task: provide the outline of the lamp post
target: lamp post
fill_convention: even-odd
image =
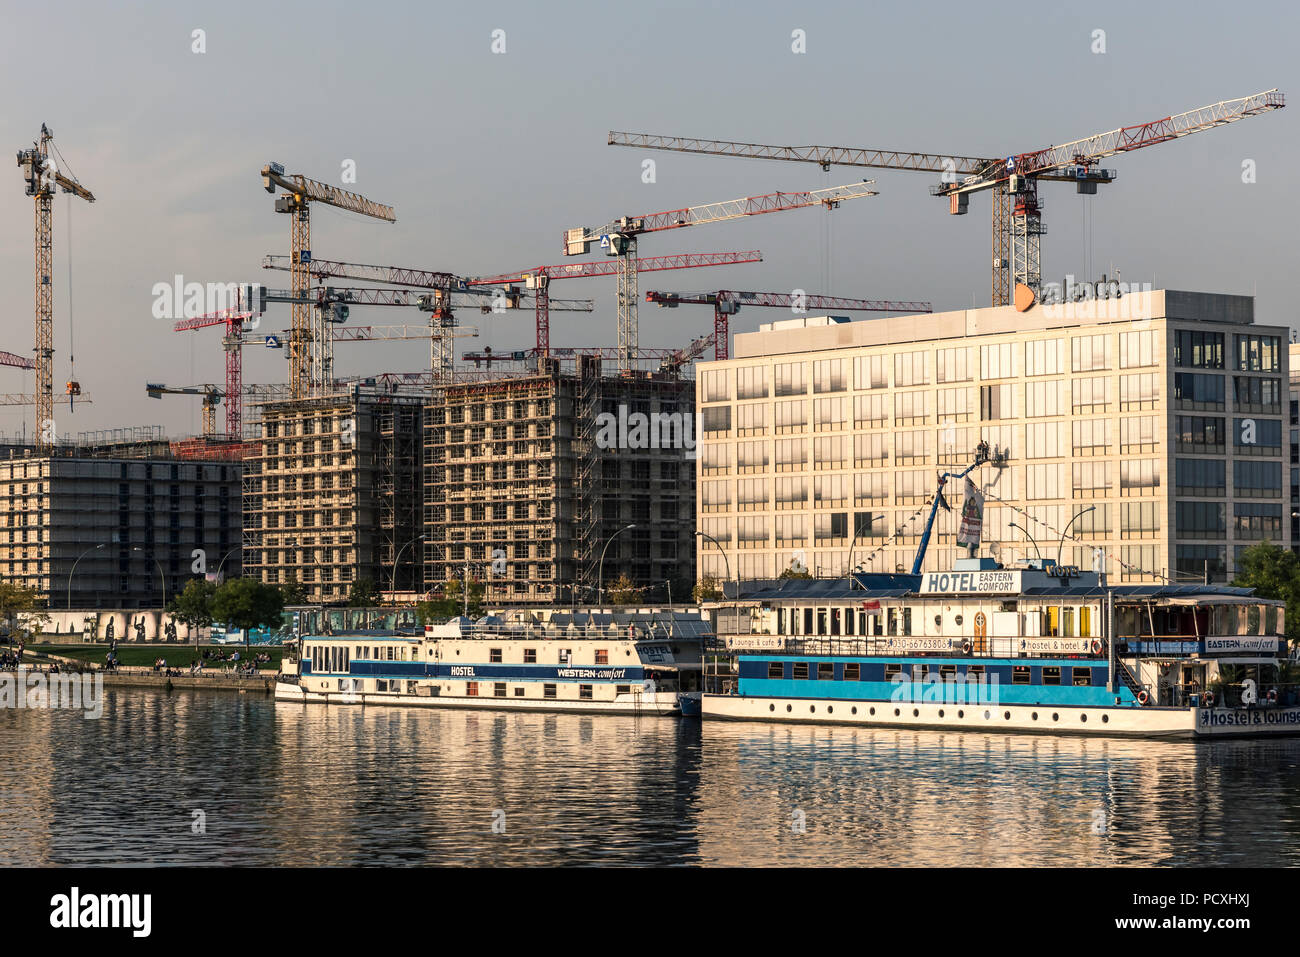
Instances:
[[[1058,553],[1056,561],[1057,565],[1060,565],[1061,556],[1063,548],[1063,544],[1070,527],[1075,521],[1083,515],[1096,510],[1096,506],[1092,505],[1077,512],[1066,525],[1062,533],[1060,543],[1058,547]]]
[[[626,531],[637,528],[636,524],[630,524],[621,528],[610,536],[601,552],[598,568],[598,605],[603,604],[603,563],[606,551],[611,543],[621,534]]]
[[[856,526],[848,554],[847,570],[847,574],[849,578],[849,588],[853,588],[855,580],[853,576],[854,570],[852,559],[857,539],[863,529],[869,527],[869,522]]]
[[[724,560],[727,573],[727,578],[731,580],[731,574],[729,564],[729,559],[726,552],[716,538],[701,531],[697,530],[695,534],[713,543],[720,551]],[[738,576],[734,580],[735,589],[734,596],[733,621],[738,615],[738,611],[740,592],[740,582]]]
[[[71,611],[71,582],[77,564],[83,558],[92,551],[105,548],[107,543],[101,543],[82,552],[74,562],[72,568],[69,573],[67,588],[67,609]]]
[[[427,533],[409,541],[399,549],[394,559],[391,586],[392,600],[396,605],[396,579],[397,569],[400,562],[400,558],[403,552],[417,541],[425,541],[428,537]]]
[[[166,586],[165,575],[163,567],[155,555],[152,560],[153,560],[157,566],[160,573],[160,580],[162,591],[162,605],[164,616],[166,612]],[[145,549],[140,546],[133,546],[130,551],[144,553]]]
[[[1036,552],[1041,564],[1042,558],[1041,552],[1036,542],[1025,528],[1014,522],[1009,522],[1007,526],[1020,530],[1031,542],[1034,546]]]
[[[221,572],[228,557],[238,550],[242,551],[242,544],[229,549],[222,558],[218,566],[216,574],[219,581],[220,580]]]

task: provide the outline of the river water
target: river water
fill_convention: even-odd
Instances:
[[[1300,740],[1169,742],[700,722],[670,719],[304,705],[230,693],[106,689],[103,717],[88,721],[75,711],[0,710],[0,864],[7,865],[589,865],[1218,865],[1300,865]]]

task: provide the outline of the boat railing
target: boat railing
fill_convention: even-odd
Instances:
[[[761,654],[765,653],[876,657],[882,656],[946,654],[972,658],[1064,656],[1076,655],[1090,657],[1105,652],[1104,639],[1094,636],[1047,635],[1014,637],[901,635],[895,636],[777,636],[754,635],[749,643],[742,637],[729,635],[728,648],[732,653]],[[1043,642],[1059,642],[1062,647],[1057,651],[1037,645]]]
[[[675,633],[666,626],[629,624],[601,626],[568,626],[560,628],[549,627],[543,623],[480,625],[476,623],[468,628],[462,627],[458,633],[437,636],[460,639],[511,640],[543,640],[554,641],[577,640],[631,640],[640,641],[703,640],[707,635],[687,635]]]

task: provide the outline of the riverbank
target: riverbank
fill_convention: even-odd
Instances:
[[[194,673],[172,667],[169,673],[142,666],[121,666],[109,669],[82,658],[45,652],[33,653],[29,651],[24,657],[24,669],[32,673],[47,673],[52,665],[57,665],[62,673],[91,673],[102,676],[105,687],[135,687],[171,690],[178,689],[249,692],[261,694],[272,694],[278,669],[263,669],[250,674],[242,674],[233,669],[223,670],[219,667]]]

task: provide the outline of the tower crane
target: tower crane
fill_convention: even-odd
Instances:
[[[564,252],[565,256],[586,255],[594,242],[618,262],[619,372],[629,371],[638,349],[637,237],[646,233],[718,222],[820,205],[833,210],[843,201],[877,195],[868,187],[872,180],[855,184],[793,193],[779,192],[631,217],[625,215],[599,227],[579,227],[567,230],[564,235]]]
[[[17,164],[23,171],[27,195],[35,199],[35,341],[34,347],[35,393],[34,397],[36,445],[38,449],[48,449],[54,442],[52,377],[53,353],[53,198],[56,186],[64,192],[93,203],[95,196],[73,177],[59,170],[51,155],[53,132],[42,123],[40,135],[31,148],[17,151]],[[66,384],[69,396],[80,395],[80,386],[74,379]]]
[[[1284,95],[1274,89],[1235,99],[1225,100],[1172,116],[1089,136],[1058,146],[998,158],[826,146],[781,146],[613,131],[608,134],[608,145],[667,151],[815,163],[827,171],[833,165],[908,170],[941,174],[941,182],[930,189],[932,195],[948,198],[950,214],[966,214],[971,193],[987,190],[992,193],[992,306],[1014,304],[1023,311],[1039,296],[1041,284],[1041,237],[1044,231],[1038,193],[1038,181],[1073,182],[1078,193],[1095,194],[1097,186],[1115,181],[1115,171],[1097,168],[1099,161],[1118,154],[1152,146],[1285,106]]]
[[[305,297],[310,285],[311,244],[310,235],[310,205],[315,201],[391,223],[396,221],[393,209],[356,194],[295,174],[287,174],[281,164],[273,162],[263,167],[261,173],[263,186],[268,193],[275,194],[277,187],[287,192],[275,199],[275,211],[290,215],[291,286],[295,297]],[[321,309],[313,309],[309,300],[293,302],[288,357],[290,395],[299,399],[325,385],[331,363],[332,341],[325,331],[326,319]]]
[[[701,355],[710,343],[715,347],[715,359],[723,360],[729,357],[729,316],[739,312],[743,305],[763,307],[906,313],[931,313],[930,302],[874,300],[788,293],[740,292],[721,290],[716,292],[688,293],[649,291],[646,295],[646,301],[656,303],[663,307],[674,308],[682,304],[714,305],[715,314],[714,334],[694,342],[678,356],[673,356],[673,364],[679,366]]]
[[[621,257],[618,261],[600,260],[562,265],[537,266],[531,269],[468,280],[469,286],[522,284],[536,295],[536,344],[532,354],[540,356],[550,355],[549,332],[549,287],[552,280],[617,275],[622,276],[625,264]],[[634,266],[637,273],[759,262],[763,260],[760,250],[738,252],[710,253],[689,253],[635,260]]]
[[[35,359],[24,357],[8,352],[0,351],[0,365],[25,369],[35,369]]]
[[[223,397],[222,391],[215,385],[210,384],[193,387],[171,387],[158,383],[146,383],[147,397],[161,399],[164,394],[195,395],[202,395],[202,434],[205,439],[215,438],[215,412]]]

